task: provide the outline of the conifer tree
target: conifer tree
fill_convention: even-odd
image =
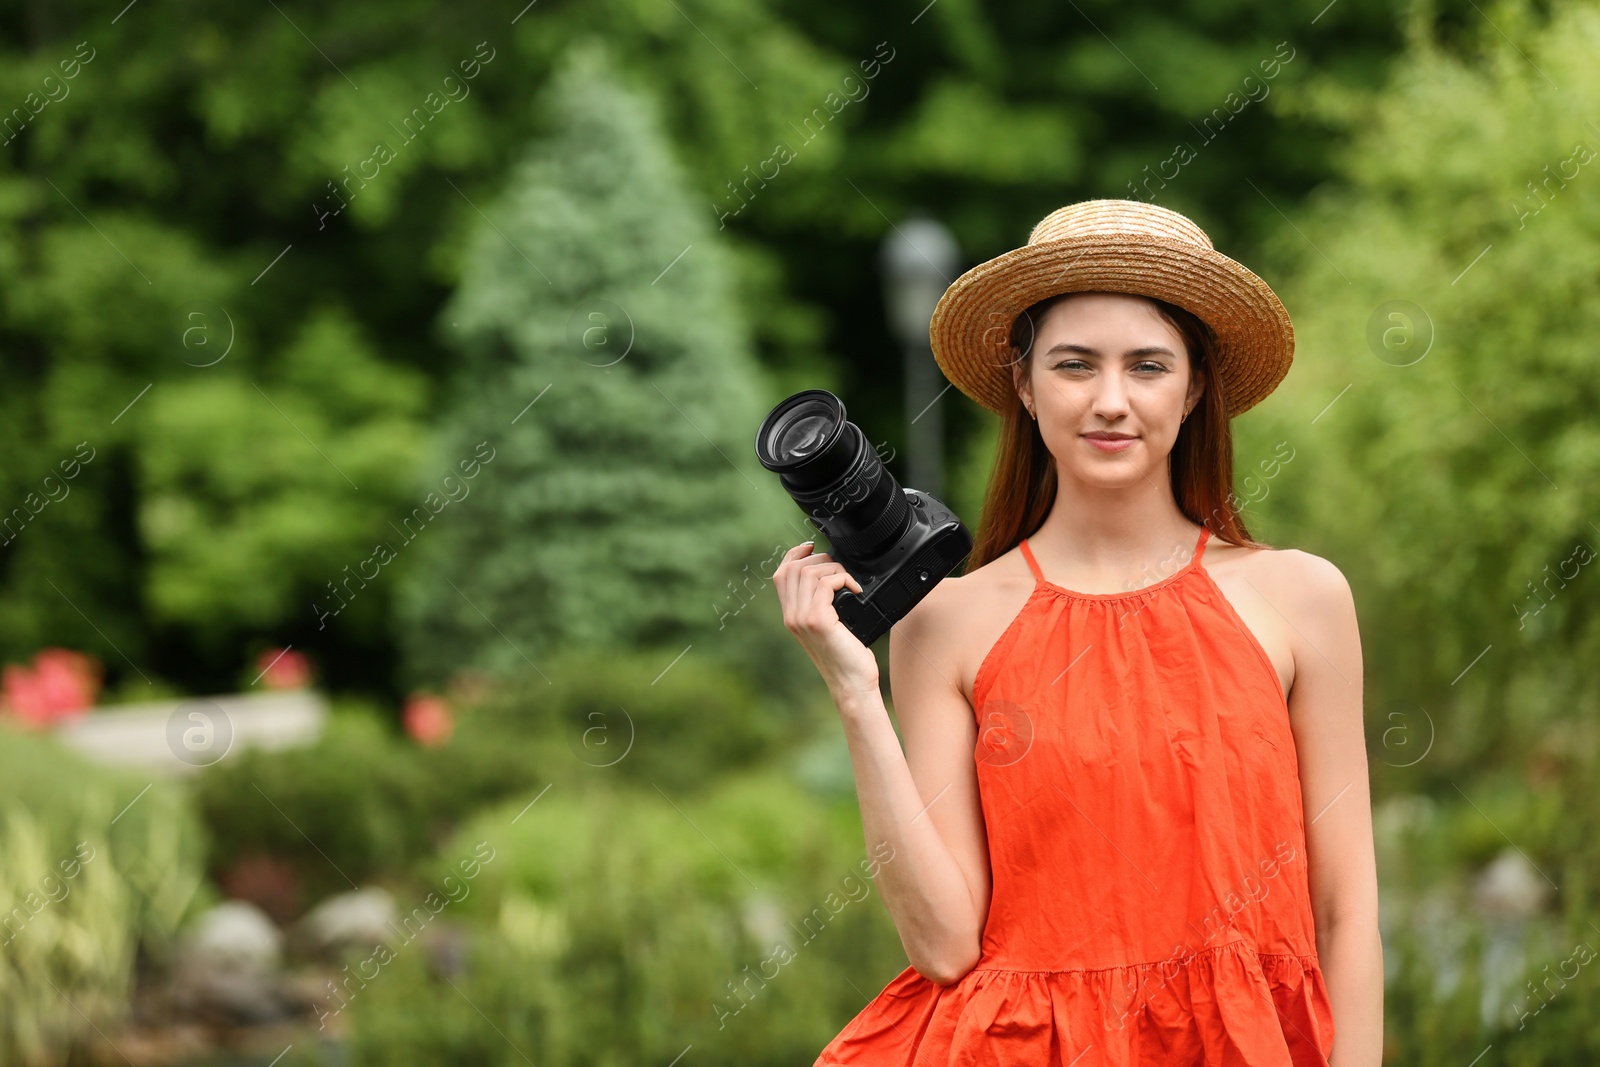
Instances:
[[[455,471],[461,501],[404,542],[414,554],[397,605],[407,669],[417,679],[437,681],[466,666],[527,671],[556,646],[684,644],[718,628],[717,595],[743,568],[769,557],[778,516],[789,516],[794,506],[753,456],[753,435],[772,400],[734,303],[727,259],[704,206],[692,199],[652,106],[620,82],[599,45],[575,49],[544,92],[545,133],[531,146],[470,248],[458,291],[444,312],[448,341],[461,357],[449,388],[433,467]]]

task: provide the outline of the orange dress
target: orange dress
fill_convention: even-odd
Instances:
[[[907,966],[819,1054],[813,1066],[869,1064],[875,1067],[1309,1067],[1326,1064],[1334,1036],[1331,1008],[1316,953],[1297,757],[1281,683],[1270,659],[1200,562],[1209,532],[1203,527],[1190,560],[1175,572],[1134,592],[1088,595],[1046,581],[1025,539],[1019,547],[1035,578],[1035,591],[981,663],[972,692],[980,728],[974,756],[993,877],[992,898],[976,967],[952,985],[940,986]]]

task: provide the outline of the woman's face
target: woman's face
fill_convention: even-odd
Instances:
[[[1031,358],[1015,367],[1016,385],[1025,405],[1033,407],[1044,443],[1056,459],[1059,475],[1102,487],[1121,487],[1163,473],[1184,414],[1198,399],[1203,386],[1193,373],[1182,335],[1160,315],[1153,303],[1139,296],[1108,293],[1078,293],[1054,303],[1036,324]]]

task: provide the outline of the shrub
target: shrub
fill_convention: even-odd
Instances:
[[[545,662],[540,675],[522,674],[507,683],[483,713],[504,728],[534,738],[549,754],[545,762],[554,781],[575,782],[603,776],[675,793],[701,788],[723,772],[748,766],[767,757],[798,732],[803,724],[775,700],[758,692],[742,673],[692,655],[673,662],[679,650],[594,650],[578,648],[557,653]]]
[[[667,1063],[693,1044],[695,1063],[748,1065],[807,1063],[873,992],[906,965],[899,941],[861,866],[869,861],[851,812],[820,806],[793,783],[770,770],[736,774],[696,797],[673,800],[652,789],[553,787],[528,808],[534,795],[515,799],[467,823],[438,860],[442,871],[483,844],[494,851],[452,917],[467,924],[470,949],[456,974],[407,947],[350,1002],[353,1063],[385,1065]]]
[[[574,649],[546,660],[542,677],[530,675],[504,685],[478,705],[458,705],[456,727],[448,740],[424,748],[403,735],[368,705],[339,704],[320,740],[306,748],[272,751],[250,749],[206,769],[198,779],[198,801],[212,840],[211,870],[237,887],[252,878],[290,883],[270,888],[277,906],[260,896],[251,897],[284,921],[317,899],[376,877],[403,879],[448,836],[455,824],[483,805],[536,785],[559,784],[564,790],[599,780],[623,782],[676,794],[696,790],[722,773],[749,765],[771,754],[790,731],[789,721],[735,672],[688,657],[672,666],[672,655],[648,651],[604,653]]]
[[[276,917],[286,920],[306,904],[382,873],[403,874],[415,860],[430,853],[455,820],[480,803],[538,780],[532,761],[503,737],[466,730],[449,744],[425,751],[390,727],[370,706],[342,705],[331,715],[323,736],[310,747],[276,751],[249,749],[206,769],[197,781],[200,806],[212,840],[211,867],[218,875],[266,856],[288,867],[299,890]]]
[[[202,896],[202,834],[187,797],[180,789],[107,770],[88,762],[47,736],[28,735],[0,726],[0,1014],[0,1062],[30,1065],[59,1064],[86,1046],[96,1029],[108,1029],[125,1014],[137,959],[161,966],[171,962],[177,929]]]

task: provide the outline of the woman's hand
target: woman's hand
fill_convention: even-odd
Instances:
[[[862,587],[843,567],[825,552],[814,552],[813,542],[806,542],[789,549],[773,575],[773,583],[782,607],[784,624],[804,648],[823,677],[835,699],[879,691],[879,668],[872,650],[842,623],[833,605],[834,592],[844,587],[860,595]]]

